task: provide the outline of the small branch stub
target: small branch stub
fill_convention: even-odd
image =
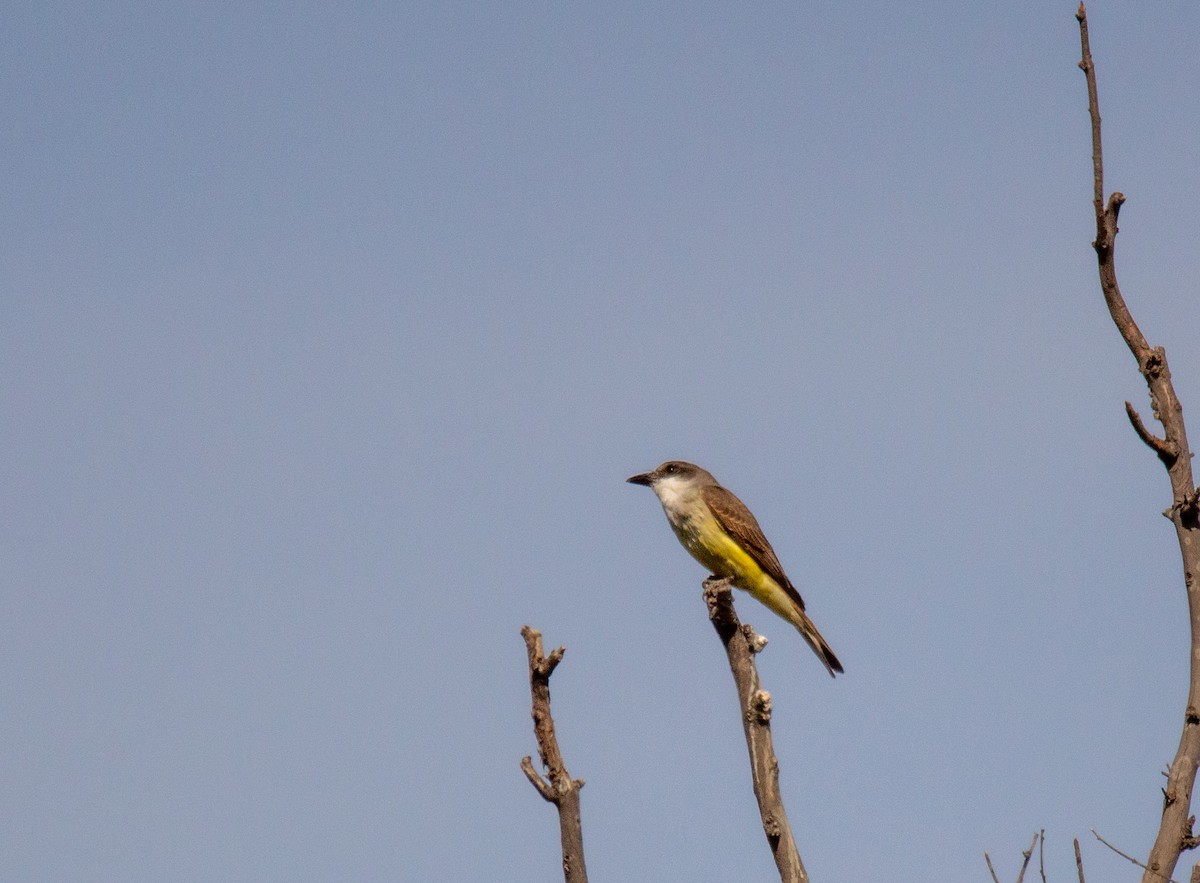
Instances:
[[[1147,429],[1141,417],[1131,403],[1126,400],[1125,409],[1129,420],[1139,438],[1156,453],[1168,469],[1173,465],[1178,456],[1177,450],[1165,440],[1156,436]]]

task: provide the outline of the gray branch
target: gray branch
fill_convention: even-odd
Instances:
[[[1023,863],[1016,879],[1016,883],[1023,883],[1024,877],[1031,860],[1034,849],[1039,846],[1039,842],[1044,842],[1044,830],[1034,833],[1029,849],[1022,852]],[[991,860],[990,855],[985,851],[984,856],[988,869],[994,883],[1001,883]],[[1044,866],[1043,864],[1042,875],[1044,881],[1045,879]]]
[[[761,688],[753,656],[766,644],[748,625],[741,625],[734,609],[729,579],[710,578],[704,581],[704,596],[712,623],[726,651],[735,682],[751,767],[753,788],[758,804],[762,825],[783,883],[808,883],[808,878],[795,843],[783,803],[779,785],[779,769],[770,729],[771,695]]]

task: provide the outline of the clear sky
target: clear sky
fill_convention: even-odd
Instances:
[[[1081,837],[1090,880],[1125,878],[1134,870],[1090,838],[1091,827],[1131,853],[1149,850],[1184,709],[1187,649],[1184,597],[1163,469],[1127,426],[1122,400],[1148,411],[1143,383],[1102,305],[1093,257],[1089,128],[1073,3],[708,3],[47,3],[6,3],[0,38],[0,408],[4,530],[0,532],[0,879],[549,881],[559,878],[556,820],[517,767],[534,746],[520,626],[529,622],[569,651],[552,684],[563,751],[582,792],[587,858],[593,881],[770,879],[774,872],[757,820],[730,676],[699,596],[703,571],[676,543],[652,494],[622,481],[670,457],[698,461],[751,505],[847,673],[832,681],[796,633],[742,596],[738,610],[772,640],[758,666],[773,699],[783,791],[802,854],[814,881],[986,880],[985,848],[1009,880],[1034,831],[1045,827],[1051,880],[1074,879],[1070,838]],[[1096,3],[1090,13],[1107,141],[1108,187],[1127,192],[1117,259],[1127,299],[1151,342],[1167,346],[1178,390],[1200,439],[1198,5]]]

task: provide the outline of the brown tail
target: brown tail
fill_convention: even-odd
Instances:
[[[833,651],[806,613],[798,610],[794,612],[796,628],[825,666],[832,678],[837,673],[845,673],[842,665]]]

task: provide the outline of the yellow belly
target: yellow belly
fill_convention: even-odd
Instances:
[[[731,578],[737,587],[752,591],[764,578],[769,579],[752,557],[724,532],[714,519],[692,520],[673,526],[679,539],[692,556],[717,576]]]
[[[717,576],[730,578],[734,586],[747,591],[775,613],[794,625],[798,625],[798,611],[795,603],[782,587],[759,566],[753,557],[724,532],[714,518],[696,518],[670,522],[681,543],[695,559]]]

